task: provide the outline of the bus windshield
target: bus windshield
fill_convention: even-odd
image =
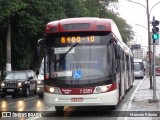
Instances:
[[[96,36],[92,39],[97,42],[88,44],[88,41],[82,42],[83,43],[77,41],[77,43],[72,44],[64,43],[60,44],[59,42],[52,43],[57,47],[47,47],[48,52],[47,52],[49,57],[48,61],[51,65],[49,67],[50,73],[50,77],[53,78],[59,79],[76,80],[87,80],[99,78],[108,76],[112,74],[112,59],[111,61],[113,54],[113,48],[112,44],[109,43],[109,39],[111,39],[111,34],[107,34],[107,35]],[[84,36],[82,40],[86,38]],[[67,41],[67,40],[68,39],[64,40]],[[59,38],[61,41],[60,37]],[[75,40],[76,42],[76,37]]]
[[[143,70],[143,67],[142,62],[135,62],[134,65],[134,71],[139,71]]]

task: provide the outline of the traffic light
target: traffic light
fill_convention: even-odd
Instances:
[[[159,21],[157,20],[153,20],[152,23],[153,26],[152,31],[153,34],[152,35],[153,42],[154,42],[159,39],[159,28],[157,26],[159,25]]]

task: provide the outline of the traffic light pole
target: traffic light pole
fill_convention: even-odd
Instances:
[[[155,60],[155,56],[156,52],[155,54],[156,50],[155,40],[153,40],[153,100],[154,102],[158,102],[158,100],[156,96],[156,81],[155,77],[156,79],[155,70],[155,62],[156,64]]]
[[[152,103],[154,102],[158,102],[158,100],[156,96],[156,78],[155,71],[156,71],[155,68],[156,70],[155,66],[156,60],[155,62],[156,48],[156,41],[159,40],[159,34],[156,33],[159,33],[159,28],[157,26],[159,25],[159,21],[155,20],[155,19],[154,15],[153,17],[152,26],[153,24],[152,32],[153,32],[152,36],[153,44],[153,99],[149,101]]]

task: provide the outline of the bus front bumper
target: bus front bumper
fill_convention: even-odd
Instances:
[[[97,94],[81,95],[62,95],[52,94],[44,92],[44,103],[48,106],[97,106],[106,105],[108,106],[113,105],[117,105],[119,97],[118,96],[118,90],[114,90],[114,91],[103,93]]]

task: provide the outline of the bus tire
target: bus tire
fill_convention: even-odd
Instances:
[[[55,106],[56,111],[63,111],[64,110],[64,106]]]

